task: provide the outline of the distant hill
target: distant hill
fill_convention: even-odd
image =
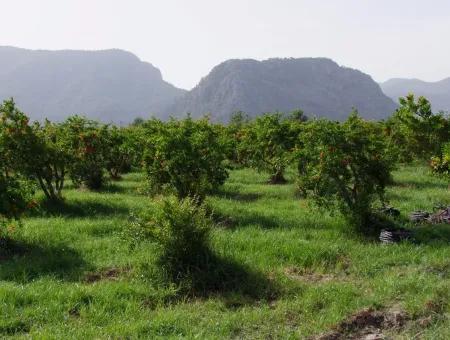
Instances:
[[[35,119],[42,119],[46,117],[52,120],[60,120],[71,114],[84,114],[92,118],[107,122],[128,123],[138,116],[147,118],[151,114],[160,115],[166,111],[166,107],[186,92],[164,81],[159,70],[149,63],[143,62],[131,53],[120,50],[88,51],[53,51],[29,50],[10,47],[0,47],[0,100],[13,96],[20,109]]]
[[[346,119],[353,107],[357,108],[362,116],[371,119],[379,119],[387,117],[396,109],[397,105],[381,91],[380,86],[369,76],[357,70],[341,67],[331,60],[323,58],[304,58],[300,59],[271,59],[263,61],[249,60],[229,60],[217,66],[193,89],[187,93],[168,109],[167,114],[180,114],[189,112],[195,117],[209,112],[216,121],[228,121],[230,114],[239,110],[244,111],[252,116],[271,111],[288,111],[299,108],[305,111],[308,116],[314,115],[339,120]]]
[[[431,103],[434,111],[450,111],[450,77],[437,82],[427,82],[417,79],[407,79],[395,78],[380,84],[381,87],[385,94],[392,98],[397,102],[399,97],[403,97],[411,92],[418,96],[425,96]]]

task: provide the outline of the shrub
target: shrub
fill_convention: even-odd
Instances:
[[[380,136],[381,131],[376,124],[363,121],[357,114],[353,113],[344,124],[324,120],[320,120],[309,123],[302,134],[302,147],[299,152],[299,187],[303,194],[310,197],[320,206],[337,209],[346,217],[352,226],[359,228],[365,228],[371,225],[372,205],[377,198],[384,203],[384,190],[391,178],[390,174],[392,163],[386,156],[385,152],[386,148],[385,142]]]
[[[425,97],[420,97],[416,100],[413,94],[410,94],[404,98],[400,98],[400,107],[389,120],[385,123],[385,134],[388,138],[389,144],[392,154],[396,155],[398,160],[403,161],[410,161],[414,159],[428,159],[433,155],[439,154],[441,145],[450,139],[450,123],[443,113],[432,113],[431,104]]]
[[[110,175],[113,180],[117,180],[121,178],[121,174],[125,173],[131,170],[131,167],[135,161],[136,155],[136,149],[139,147],[134,143],[133,128],[120,128],[113,126],[108,129],[107,138],[107,150],[105,154],[105,166]]]
[[[59,124],[52,123],[47,120],[42,126],[35,125],[34,130],[40,145],[41,152],[31,159],[36,165],[34,172],[40,186],[47,198],[54,201],[59,201],[63,199],[62,192],[64,186],[66,173],[71,157],[69,151],[64,142],[63,130]]]
[[[68,169],[70,177],[76,186],[85,185],[87,188],[95,190],[100,189],[105,183],[104,169],[106,168],[106,155],[108,151],[108,127],[91,120],[78,116],[74,116],[68,118],[62,125],[63,132],[65,136],[65,146],[70,153],[71,159]]]
[[[0,174],[0,239],[4,234],[3,227],[12,220],[19,220],[22,214],[29,209],[33,207],[34,201],[32,200],[34,191],[31,182],[16,176],[12,177],[7,175],[2,171]]]
[[[295,146],[297,139],[298,132],[293,127],[290,120],[284,119],[280,113],[270,114],[268,113],[257,118],[243,130],[243,147],[249,156],[249,161],[250,165],[261,171],[267,171],[271,173],[270,183],[276,184],[285,182],[284,171],[291,159],[291,152]]]
[[[0,131],[0,239],[4,238],[6,233],[5,228],[12,220],[18,220],[25,211],[31,207],[33,203],[32,199],[34,191],[31,183],[17,173],[12,171],[8,166],[8,163],[6,159],[7,152],[5,152],[4,141],[5,141],[3,131]]]
[[[245,135],[244,131],[248,126],[250,122],[250,119],[247,114],[241,111],[237,111],[231,115],[229,124],[225,126],[221,126],[222,128],[221,132],[224,139],[224,143],[226,147],[226,154],[227,158],[233,165],[242,166],[248,165],[249,161],[249,155],[243,144],[243,140]]]
[[[42,126],[37,123],[30,125],[28,117],[17,108],[13,100],[9,100],[0,106],[1,122],[0,130],[2,131],[4,161],[6,165],[10,170],[23,176],[37,181],[48,199],[54,200],[58,200],[62,199],[62,191],[64,184],[65,171],[68,161],[68,154],[63,145],[62,140],[62,135],[59,126],[48,121]]]
[[[209,254],[209,237],[212,223],[204,207],[198,205],[192,198],[187,198],[180,200],[172,197],[160,201],[156,210],[152,210],[141,216],[132,226],[134,236],[139,234],[139,238],[148,239],[158,244],[160,251],[158,263],[162,269],[167,278],[176,283],[180,283],[186,280],[189,281],[195,274],[194,272],[205,269]]]
[[[152,192],[159,192],[167,187],[174,191],[179,198],[194,197],[201,203],[207,193],[216,190],[218,186],[222,185],[228,176],[227,170],[224,163],[226,157],[224,148],[217,130],[213,128],[207,119],[203,119],[196,121],[189,118],[180,121],[172,120],[165,124],[155,120],[148,128],[147,144],[144,159],[145,167]]]
[[[12,99],[3,102],[0,106],[0,118],[1,122],[0,127],[2,150],[3,167],[12,171],[28,175],[33,173],[34,163],[32,159],[40,153],[41,149],[36,136],[33,133],[32,127],[29,124],[29,120],[27,116],[17,108]]]
[[[450,178],[450,142],[443,145],[441,155],[432,157],[431,160],[430,165],[433,173],[437,175],[446,177]]]

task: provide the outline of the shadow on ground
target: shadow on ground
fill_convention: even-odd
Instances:
[[[40,206],[30,213],[30,216],[35,217],[61,216],[64,217],[71,218],[90,217],[88,218],[102,217],[114,215],[122,215],[126,216],[129,215],[130,211],[126,206],[116,204],[111,202],[107,203],[92,199],[86,199],[82,200],[70,200],[62,202],[53,202],[45,200],[41,202]]]
[[[220,227],[231,229],[244,228],[251,225],[260,227],[264,229],[270,229],[279,228],[280,226],[277,220],[274,218],[250,212],[236,216],[231,217],[219,212],[214,211],[213,218],[216,224]]]
[[[425,190],[430,189],[428,190],[437,189],[446,189],[448,185],[448,184],[436,182],[436,181],[431,179],[421,178],[421,180],[407,180],[395,181],[390,187],[408,188],[421,190]]]
[[[242,211],[234,212],[233,216],[219,211],[213,211],[213,218],[218,227],[232,230],[240,228],[246,228],[250,226],[256,226],[262,229],[285,229],[287,230],[296,228],[317,230],[322,229],[328,229],[332,226],[326,222],[320,224],[316,223],[316,218],[312,215],[308,217],[303,216],[300,220],[297,216],[287,217],[281,219],[274,216],[270,216],[248,210],[246,211]]]
[[[186,264],[177,270],[167,271],[163,271],[164,266],[159,265],[160,270],[159,274],[166,284],[169,283],[179,287],[178,292],[169,302],[177,302],[184,301],[188,298],[202,298],[215,297],[223,300],[226,307],[233,309],[263,301],[273,301],[279,296],[280,290],[277,284],[262,273],[252,269],[231,259],[221,257],[209,250],[205,250],[201,256],[201,260],[197,257],[196,263]]]
[[[437,245],[442,244],[447,246],[450,245],[450,224],[444,224],[430,225],[426,224],[428,225],[423,225],[419,226],[414,229],[414,235],[416,242],[420,244]]]
[[[262,195],[257,193],[245,193],[237,191],[232,190],[222,189],[215,194],[215,196],[220,198],[234,200],[242,202],[252,202],[256,201],[262,197]]]
[[[132,193],[132,190],[123,186],[122,186],[115,184],[117,182],[114,182],[102,188],[95,192],[102,193],[116,193],[125,194]]]
[[[46,245],[30,243],[23,241],[7,239],[2,239],[0,243],[0,280],[13,281],[19,283],[26,283],[43,276],[53,276],[60,280],[73,281],[79,280],[80,275],[90,267],[83,259],[79,252],[65,245]]]

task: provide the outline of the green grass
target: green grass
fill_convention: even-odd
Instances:
[[[410,227],[416,230],[417,242],[387,246],[347,233],[344,219],[310,207],[307,201],[296,198],[294,184],[275,186],[265,184],[266,176],[246,169],[233,171],[222,191],[206,200],[220,221],[213,234],[213,249],[231,274],[222,291],[212,290],[192,299],[180,296],[174,287],[167,286],[156,280],[154,263],[157,256],[155,246],[144,242],[133,249],[123,235],[131,215],[154,203],[151,199],[138,193],[144,179],[141,174],[130,174],[102,192],[95,193],[68,188],[65,192],[66,204],[62,207],[43,206],[41,210],[24,220],[24,226],[14,233],[15,255],[0,257],[0,337],[69,339],[88,338],[303,338],[325,332],[353,313],[367,307],[379,309],[395,306],[404,309],[414,320],[431,314],[432,320],[428,327],[422,328],[412,320],[405,328],[392,333],[397,338],[411,338],[417,334],[426,339],[450,339],[449,303],[450,297],[450,229],[449,225]],[[401,210],[404,221],[410,211],[420,209],[431,210],[436,203],[450,203],[448,183],[430,176],[423,167],[404,167],[394,173],[395,184],[387,191],[391,204]]]

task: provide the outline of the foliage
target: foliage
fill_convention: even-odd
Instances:
[[[0,128],[2,132],[3,146],[3,154],[5,165],[9,170],[22,175],[26,177],[37,181],[48,199],[55,200],[63,199],[61,193],[64,184],[65,168],[68,161],[68,155],[62,144],[62,138],[59,126],[48,121],[42,126],[37,123],[30,125],[28,117],[17,108],[13,100],[5,101],[0,108],[1,116],[1,124]]]
[[[2,115],[0,133],[0,238],[3,238],[5,233],[4,227],[12,220],[19,220],[20,216],[32,205],[32,197],[34,192],[32,184],[11,168],[12,164],[10,146],[11,148],[11,134],[16,134],[12,129],[14,128],[9,119],[9,114],[14,103],[12,102],[5,102],[4,106],[0,106]],[[5,109],[5,105],[10,107]]]
[[[302,123],[307,122],[308,118],[305,114],[303,110],[299,109],[291,111],[288,117],[291,121]]]
[[[151,210],[133,222],[132,229],[135,235],[139,234],[141,238],[149,239],[157,243],[160,248],[160,253],[158,263],[170,280],[174,281],[178,283],[187,279],[196,271],[205,266],[209,252],[209,236],[212,222],[203,206],[199,206],[192,198],[187,198],[180,200],[173,197],[169,197],[160,202],[156,210]]]
[[[244,134],[243,132],[250,122],[249,116],[245,113],[241,111],[237,111],[232,114],[228,125],[218,125],[217,127],[219,130],[224,142],[226,155],[231,165],[236,166],[246,166],[248,163],[248,155],[242,143]]]
[[[298,130],[293,129],[293,125],[290,120],[284,119],[281,113],[267,113],[257,118],[243,130],[243,134],[242,147],[249,156],[249,164],[260,171],[269,171],[271,175],[270,182],[275,184],[285,182],[284,175],[284,171],[291,159],[291,152],[296,145]]]
[[[450,178],[450,142],[448,143],[447,143],[443,146],[441,155],[432,157],[431,160],[430,165],[433,173],[437,175],[446,176],[444,177]]]
[[[2,145],[3,151],[2,156],[4,163],[4,167],[12,171],[19,172],[28,175],[33,173],[35,162],[33,160],[41,151],[37,138],[34,134],[32,128],[29,124],[29,120],[27,116],[17,108],[13,100],[5,100],[0,107],[0,119],[1,123],[0,127],[0,131],[2,135]]]
[[[299,188],[305,195],[309,196],[320,206],[331,208],[337,208],[349,221],[355,227],[367,227],[370,222],[372,204],[377,198],[384,202],[384,195],[385,187],[390,179],[391,163],[385,155],[386,146],[384,140],[380,138],[380,131],[377,125],[364,121],[354,112],[344,124],[323,120],[319,120],[309,123],[304,130],[302,137],[303,146],[298,153],[299,161]]]
[[[135,142],[135,139],[133,134],[135,129],[131,127],[129,128],[120,128],[113,126],[108,129],[107,140],[107,150],[105,154],[105,166],[111,177],[114,180],[120,179],[121,175],[131,170],[131,167],[135,161],[136,155],[136,151],[138,147]]]
[[[84,184],[87,188],[95,190],[100,188],[105,184],[104,169],[106,169],[108,148],[108,127],[97,122],[78,116],[71,116],[62,125],[63,132],[65,136],[65,146],[70,152],[72,159],[69,165],[69,174],[74,184],[78,186]]]
[[[5,232],[2,228],[12,220],[19,220],[22,214],[33,207],[34,207],[35,203],[33,200],[34,188],[31,182],[30,182],[25,179],[18,176],[13,176],[6,175],[4,171],[0,171],[0,238],[4,236]]]
[[[145,123],[145,120],[144,119],[140,117],[136,117],[131,124],[131,126],[139,126]]]
[[[68,165],[71,159],[70,153],[66,146],[64,139],[64,133],[60,125],[46,120],[43,126],[35,125],[34,130],[40,144],[41,151],[34,159],[35,164],[39,165],[34,172],[40,186],[48,199],[58,201],[63,199],[62,192],[64,185]]]
[[[385,134],[388,138],[390,146],[391,153],[396,155],[400,161],[410,161],[414,159],[428,159],[433,155],[439,155],[440,149],[444,142],[450,140],[450,123],[443,113],[433,114],[430,102],[424,97],[420,97],[416,100],[413,94],[410,94],[404,98],[400,98],[400,107],[386,123],[385,130]]]
[[[228,175],[227,169],[224,164],[225,158],[225,149],[218,132],[206,119],[195,121],[189,117],[181,121],[172,120],[167,123],[163,123],[155,120],[147,128],[146,152],[144,157],[145,167],[152,191],[157,192],[167,187],[175,191],[179,198],[194,197],[200,202],[204,199],[205,195],[224,183]]]

